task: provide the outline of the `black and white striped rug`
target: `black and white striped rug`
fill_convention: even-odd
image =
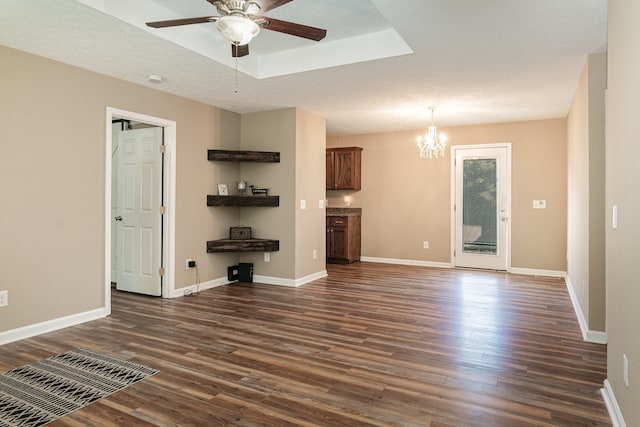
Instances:
[[[37,362],[17,368],[0,375],[0,427],[32,427],[44,425],[111,394],[159,372],[148,367],[116,358],[100,353],[84,349],[75,349],[68,352]]]

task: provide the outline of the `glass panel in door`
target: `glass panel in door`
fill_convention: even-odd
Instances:
[[[496,169],[497,165],[497,159],[464,159],[463,164],[463,238],[463,244],[462,249],[464,253],[497,254],[497,224],[498,220],[496,191],[497,181]]]

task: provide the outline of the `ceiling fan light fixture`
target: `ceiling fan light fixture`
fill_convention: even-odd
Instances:
[[[260,32],[260,27],[251,19],[241,16],[228,15],[217,18],[216,26],[226,40],[233,44],[242,46],[247,44]]]

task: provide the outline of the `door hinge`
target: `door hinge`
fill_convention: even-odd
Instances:
[[[160,144],[160,152],[161,154],[165,154],[166,152],[166,145],[162,144],[161,146]]]
[[[159,210],[161,215],[164,215],[166,210],[164,206],[160,206]]]
[[[159,268],[159,273],[160,277],[163,277],[165,273],[165,269],[166,268],[163,267]]]

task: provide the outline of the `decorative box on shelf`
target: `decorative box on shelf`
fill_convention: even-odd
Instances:
[[[257,188],[252,185],[250,185],[251,191],[254,196],[267,196],[268,194],[268,188]]]
[[[243,226],[232,226],[234,227],[230,227],[230,239],[233,240],[246,240],[251,239],[251,227]]]

